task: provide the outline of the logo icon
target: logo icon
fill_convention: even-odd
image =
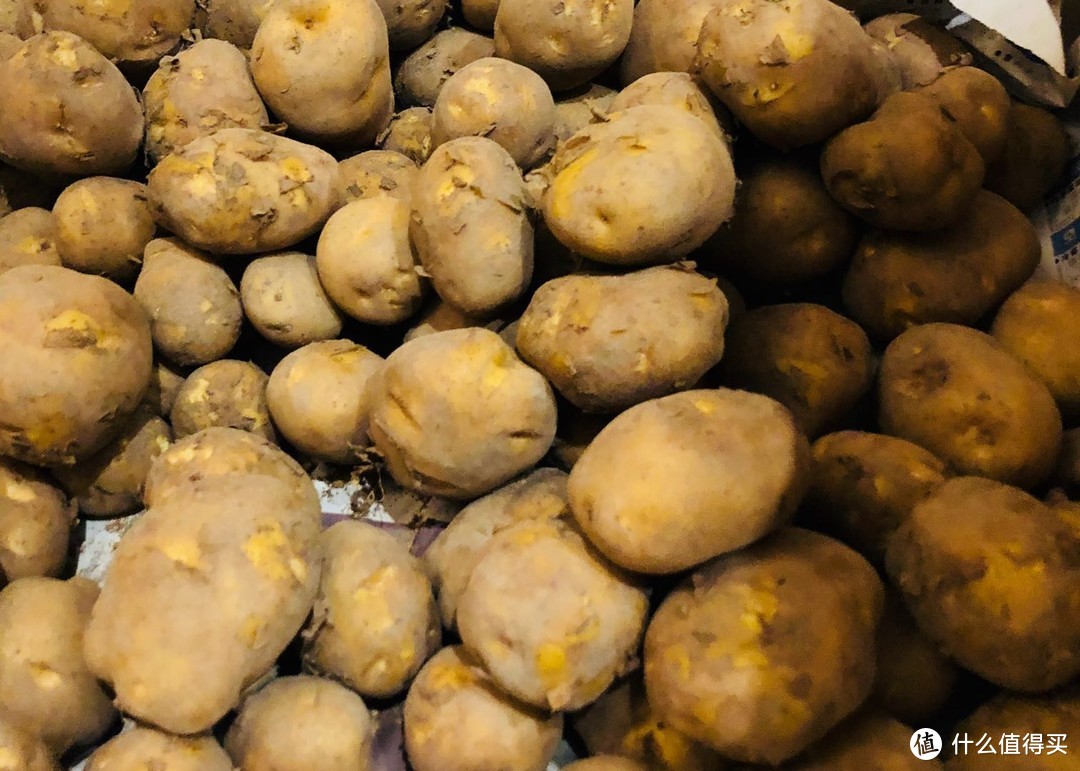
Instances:
[[[915,731],[912,736],[909,745],[914,756],[922,760],[931,760],[937,758],[940,754],[942,750],[942,738],[939,733],[932,729],[928,728],[922,728]]]

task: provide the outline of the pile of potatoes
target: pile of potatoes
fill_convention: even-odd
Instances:
[[[1029,214],[1057,184],[1072,153],[1058,116],[1017,100],[948,32],[908,13],[864,19],[828,0],[226,0],[86,4],[71,0],[0,1],[0,771],[136,771],[439,771],[544,771],[571,746],[570,771],[894,770],[924,767],[907,746],[913,731],[1080,733],[1080,288],[1036,275],[1041,246]],[[454,515],[431,543],[356,517],[330,524],[313,483],[362,473],[378,495],[433,501]],[[102,583],[75,574],[86,520],[115,518],[123,532]],[[1073,760],[997,757],[994,769],[1075,768]],[[946,746],[938,768],[969,769],[975,760]]]

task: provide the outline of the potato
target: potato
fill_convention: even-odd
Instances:
[[[344,160],[339,163],[340,180],[342,187],[341,199],[345,204],[357,200],[389,195],[407,204],[411,201],[411,186],[418,173],[417,163],[401,153],[384,150],[372,150],[360,153]]]
[[[404,738],[410,767],[418,771],[471,771],[475,769],[513,768],[517,771],[545,771],[557,748],[562,732],[563,718],[561,714],[548,714],[525,706],[505,695],[476,661],[460,645],[441,649],[421,670],[409,691],[404,708]],[[470,741],[462,743],[461,736],[470,736]]]
[[[396,94],[403,105],[433,107],[445,82],[459,70],[474,61],[494,55],[494,43],[493,39],[459,27],[451,27],[438,32],[403,61],[397,71],[394,82]]]
[[[672,262],[697,248],[731,216],[736,182],[728,146],[703,122],[672,106],[645,105],[610,114],[608,121],[587,126],[558,149],[552,161],[552,182],[543,199],[544,221],[558,240],[568,248],[596,261],[620,265],[637,265],[653,262]]]
[[[715,235],[706,246],[708,253],[717,258],[719,270],[768,285],[791,286],[824,277],[848,261],[855,247],[858,231],[854,218],[830,197],[818,172],[795,159],[784,157],[770,157],[756,163],[743,175],[736,199],[735,214]]]
[[[400,111],[393,116],[387,128],[379,137],[378,144],[381,150],[402,154],[416,164],[423,164],[429,157],[434,147],[432,137],[432,110],[426,107],[414,107]]]
[[[484,136],[501,145],[522,169],[534,167],[554,145],[554,101],[550,91],[542,78],[530,69],[505,59],[489,57],[477,60],[461,68],[447,80],[439,92],[432,115],[431,140],[436,147],[456,138],[471,136]]]
[[[157,161],[190,142],[224,128],[260,129],[270,123],[266,109],[253,82],[246,57],[237,47],[223,40],[203,39],[173,57],[165,57],[142,90],[146,116],[145,149],[151,159]]]
[[[1040,258],[1039,238],[1029,219],[1003,198],[984,190],[978,192],[966,212],[946,230],[928,234],[871,230],[862,237],[842,284],[843,301],[851,315],[873,337],[887,342],[913,325],[938,321],[974,325],[1034,273]]]
[[[38,737],[59,756],[75,745],[85,745],[101,737],[117,716],[109,698],[84,663],[82,652],[84,633],[98,594],[98,587],[90,580],[78,577],[68,581],[39,577],[29,577],[13,581],[0,594],[0,708],[14,723]]]
[[[11,165],[31,172],[85,176],[122,172],[134,162],[142,138],[143,124],[142,109],[135,94],[118,69],[81,37],[65,32],[50,32],[29,38],[14,54],[0,62],[0,92],[5,94],[5,109],[0,112],[0,155]]]
[[[534,294],[518,326],[516,344],[522,359],[542,373],[568,401],[581,409],[594,412],[617,412],[640,402],[691,387],[722,357],[728,314],[727,300],[714,281],[694,272],[692,264],[651,268],[620,276],[571,275],[545,283]]]
[[[1002,347],[1025,364],[1046,384],[1067,419],[1080,418],[1080,347],[1077,343],[1077,321],[1080,317],[1080,288],[1053,281],[1031,281],[1021,287],[1004,302],[993,322],[992,335]]]
[[[10,765],[6,766],[14,771],[61,771],[61,767],[53,754],[37,736],[16,726],[10,719],[0,713],[0,753]]]
[[[151,332],[156,350],[169,361],[180,366],[200,365],[220,359],[232,349],[239,338],[243,313],[239,292],[232,280],[222,268],[212,262],[208,255],[186,245],[177,238],[154,239],[147,245],[142,255],[143,267],[135,284],[134,295],[150,318]]]
[[[311,608],[319,578],[318,534],[321,528],[321,511],[313,486],[302,499],[291,486],[267,475],[233,475],[190,480],[161,502],[155,501],[121,538],[86,631],[84,651],[89,670],[109,684],[123,713],[172,733],[188,734],[206,731],[239,702],[242,690],[263,676],[303,624]]]
[[[633,20],[633,0],[500,0],[494,24],[495,52],[497,56],[516,62],[538,72],[554,91],[572,90],[586,83],[614,63],[627,45]]]
[[[883,563],[887,540],[911,512],[912,508],[945,481],[947,474],[944,464],[931,453],[915,444],[895,437],[857,431],[841,431],[821,437],[812,447],[813,464],[810,476],[811,481],[804,504],[807,522],[814,527],[843,541],[876,565]]]
[[[456,499],[472,499],[490,491],[536,464],[551,446],[555,431],[556,407],[552,391],[541,375],[523,364],[497,334],[477,327],[430,334],[404,344],[390,355],[382,372],[371,383],[370,435],[395,480],[404,487],[421,493]],[[437,432],[426,429],[432,425],[441,426]]]
[[[125,418],[132,414],[148,388],[152,363],[152,346],[148,321],[137,301],[115,284],[103,278],[80,274],[61,267],[28,265],[0,273],[0,362],[20,362],[20,366],[0,368],[0,454],[37,465],[71,465],[92,455],[118,434]]]
[[[770,398],[745,392],[722,389],[689,391],[645,402],[617,416],[589,445],[571,472],[568,487],[573,516],[593,544],[612,561],[629,570],[658,574],[679,572],[720,554],[747,546],[790,518],[803,494],[809,451],[804,437],[797,431],[791,413]]]
[[[258,27],[272,4],[272,0],[207,0],[205,19],[201,26],[204,37],[220,39],[228,42],[245,51],[251,49]]]
[[[1008,136],[1011,100],[1003,85],[992,75],[976,67],[965,66],[948,70],[931,84],[919,89],[920,93],[930,97],[937,102],[945,115],[952,120],[981,155],[985,164],[991,165],[1001,153]]]
[[[69,540],[76,510],[64,492],[37,470],[12,461],[0,459],[0,584],[27,577],[59,575],[67,560]]]
[[[493,140],[481,137],[464,137],[441,144],[423,166],[413,185],[411,238],[422,265],[440,297],[468,314],[488,316],[518,298],[529,284],[533,265],[533,229],[526,210],[526,191],[518,169],[509,153]]]
[[[1069,141],[1060,119],[1046,110],[1014,101],[1008,117],[1007,138],[1000,154],[987,170],[985,187],[1025,211],[1035,208],[1060,180],[1071,157]]]
[[[333,339],[340,334],[343,322],[342,316],[329,297],[320,282],[315,257],[297,252],[282,252],[255,259],[245,268],[240,284],[240,296],[244,313],[258,333],[264,338],[278,346],[294,349],[316,341]]]
[[[1050,392],[1036,376],[986,334],[953,324],[926,324],[904,332],[886,348],[880,369],[879,422],[884,432],[914,442],[934,453],[951,468],[963,474],[977,475],[1024,487],[1040,483],[1052,473],[1061,441],[1061,418]]]
[[[483,327],[498,333],[503,321],[497,319],[485,324],[483,320],[464,313],[452,305],[436,297],[428,309],[418,316],[416,325],[410,328],[404,335],[405,342],[434,333],[470,327]]]
[[[745,3],[715,3],[701,25],[694,70],[706,85],[754,135],[766,143],[785,150],[819,142],[852,123],[865,119],[880,103],[887,89],[885,64],[874,51],[873,40],[865,34],[854,17],[827,0],[791,0],[779,4],[770,0],[751,0]]]
[[[86,771],[143,771],[148,768],[164,771],[232,771],[233,767],[229,757],[212,737],[176,737],[150,728],[134,727],[111,740],[96,750],[87,762]]]
[[[21,265],[45,265],[60,266],[61,261],[57,248],[57,228],[55,216],[48,210],[35,207],[27,207],[10,213],[0,219],[0,273]]]
[[[699,35],[706,15],[714,8],[721,4],[719,0],[639,0],[635,7],[631,33],[620,63],[620,82],[626,86],[648,74],[656,72],[693,72]]]
[[[729,387],[761,393],[774,399],[790,410],[798,428],[812,438],[839,424],[871,388],[874,365],[870,342],[857,324],[823,306],[810,303],[790,303],[757,308],[739,317],[727,331],[727,349],[721,364],[722,382]]]
[[[801,752],[851,713],[868,697],[874,677],[873,641],[882,603],[882,585],[871,565],[841,543],[809,531],[791,527],[744,551],[717,559],[697,571],[666,598],[653,617],[645,637],[644,674],[650,704],[662,721],[731,759],[777,765]]]
[[[965,45],[956,38],[915,13],[890,13],[877,17],[863,26],[868,34],[888,47],[900,70],[903,90],[910,90],[931,84],[953,67],[971,65],[973,56]]]
[[[985,755],[978,752],[983,736],[991,737],[991,745],[999,751],[993,762],[995,770],[1006,771],[1074,771],[1076,762],[1069,738],[1080,734],[1080,701],[1074,692],[1054,696],[1032,697],[1003,693],[983,704],[957,726],[958,748],[960,752],[947,761],[946,768],[950,771],[969,771],[986,767]],[[1017,735],[1020,743],[1018,755],[1001,754],[1003,736]],[[1051,743],[1066,748],[1050,754]],[[971,741],[972,745],[963,745],[964,738]]]
[[[1080,535],[1050,508],[1019,489],[984,478],[962,477],[947,481],[916,507],[888,544],[887,569],[921,630],[938,644],[943,652],[980,676],[1010,690],[1040,692],[1060,686],[1080,674],[1080,596],[1074,591],[1080,580],[1080,569],[1075,558]]]
[[[248,769],[272,768],[278,771],[308,771],[312,769],[332,769],[343,771],[366,771],[373,766],[370,759],[374,730],[373,719],[362,699],[340,684],[314,677],[298,676],[278,679],[244,701],[238,718],[227,734],[225,746],[237,767]]]
[[[565,771],[648,771],[648,767],[634,760],[623,757],[611,755],[602,755],[580,760],[563,767]]]
[[[552,519],[562,517],[569,512],[566,491],[566,474],[555,469],[540,468],[526,476],[474,501],[459,512],[424,553],[423,560],[438,597],[438,605],[444,626],[448,629],[455,629],[458,602],[485,545],[497,531],[518,522],[539,519]]]
[[[857,715],[846,721],[795,761],[783,766],[792,771],[862,771],[866,769],[887,769],[891,771],[918,771],[929,768],[945,768],[940,760],[930,760],[931,766],[924,765],[927,761],[914,754],[912,747],[913,739],[911,727],[886,716],[870,712]],[[936,746],[939,751],[945,748]]]
[[[304,661],[307,668],[340,681],[364,696],[385,698],[400,693],[418,672],[425,660],[438,650],[441,636],[438,613],[431,585],[417,558],[391,534],[367,522],[342,521],[325,531],[321,537],[323,556],[322,575],[313,618],[305,632]]]
[[[492,32],[500,1],[501,0],[462,0],[461,5],[463,16],[469,25],[484,32]]]
[[[266,13],[254,38],[251,53],[251,69],[257,88],[270,109],[294,131],[320,143],[352,148],[369,147],[388,122],[394,110],[386,27],[379,6],[372,0],[346,0],[333,4],[321,4],[315,0],[284,0],[274,3]],[[437,0],[430,7],[439,7]]]
[[[618,92],[601,85],[590,84],[586,90],[571,95],[561,94],[559,100],[555,104],[555,115],[554,132],[557,145],[561,145],[572,136],[590,124],[596,122],[609,111],[610,105]]]
[[[418,257],[409,237],[411,223],[409,203],[398,197],[384,196],[354,200],[335,212],[319,236],[314,263],[318,277],[330,300],[348,316],[370,324],[389,325],[408,319],[419,309],[427,290],[427,284],[418,272]]]
[[[733,133],[734,123],[729,112],[697,83],[691,76],[683,72],[656,72],[644,76],[628,85],[612,99],[608,109],[613,112],[648,104],[668,105],[680,108],[703,121],[726,142]]]
[[[230,427],[245,430],[274,442],[275,437],[266,402],[267,375],[254,364],[236,360],[221,359],[198,368],[189,375],[177,396],[169,418],[178,439],[212,427]]]
[[[457,625],[464,647],[478,658],[500,687],[526,704],[553,711],[578,709],[597,699],[618,676],[627,672],[636,653],[646,620],[647,600],[643,590],[596,555],[581,535],[566,523],[555,519],[535,518],[517,522],[496,532],[483,548],[458,600]]]
[[[391,50],[400,51],[411,51],[430,39],[435,31],[447,10],[449,4],[444,0],[409,0],[405,2],[396,2],[392,0],[376,0],[384,16]]]
[[[310,145],[252,129],[229,128],[195,140],[160,161],[149,174],[148,183],[151,204],[158,223],[193,246],[222,254],[251,254],[288,248],[317,231],[336,207],[339,188],[337,163],[331,155]]]

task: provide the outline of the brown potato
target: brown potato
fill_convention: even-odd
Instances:
[[[10,759],[10,768],[14,771],[61,771],[61,767],[51,750],[35,735],[18,727],[11,719],[0,713],[0,756]]]
[[[991,74],[972,66],[963,66],[947,70],[931,84],[919,89],[920,93],[930,97],[938,103],[943,113],[954,122],[980,154],[987,166],[993,163],[1001,153],[1008,136],[1011,100],[1003,85]]]
[[[0,584],[26,577],[59,575],[67,560],[69,540],[76,509],[62,490],[35,469],[11,461],[0,459]]]
[[[387,28],[390,49],[396,51],[410,51],[431,38],[447,10],[449,3],[444,0],[408,0],[404,2],[393,0],[376,0],[384,16]]]
[[[1023,211],[1034,209],[1060,180],[1071,157],[1069,140],[1060,119],[1049,111],[1014,101],[1009,114],[1007,139],[999,156],[987,170],[985,187],[1001,196]]]
[[[727,109],[697,83],[689,74],[681,72],[657,72],[644,76],[628,85],[612,99],[608,108],[611,113],[637,106],[652,104],[668,105],[680,108],[703,121],[716,133],[729,144],[734,127],[733,119]]]
[[[863,771],[867,769],[880,769],[890,771],[919,771],[923,769],[940,769],[944,767],[940,760],[925,760],[915,755],[912,748],[912,728],[888,716],[867,712],[855,716],[840,725],[796,760],[782,767],[794,771]],[[945,748],[935,745],[939,751]]]
[[[382,196],[390,196],[408,204],[411,199],[411,186],[418,173],[417,163],[400,153],[386,150],[369,150],[350,157],[339,163],[340,182],[342,186],[342,193],[340,197],[343,203]]]
[[[462,0],[461,4],[463,16],[469,25],[485,32],[492,32],[500,0]]]
[[[1050,392],[1023,364],[1011,356],[987,334],[953,324],[927,324],[908,330],[891,343],[883,356],[880,373],[879,422],[884,432],[920,444],[959,473],[983,476],[1019,486],[1033,486],[1045,480],[1053,470],[1061,443],[1061,418]]]
[[[985,755],[977,754],[983,736],[991,737],[991,745],[1001,751],[1004,736],[1018,735],[1020,744],[1017,755],[998,754],[993,762],[995,771],[1074,771],[1076,764],[1074,750],[1069,739],[1080,734],[1080,700],[1074,691],[1055,696],[1029,697],[1003,693],[982,705],[957,726],[956,737],[974,742],[971,746],[957,742],[961,752],[948,759],[946,767],[950,771],[977,771],[986,767]],[[1051,743],[1066,747],[1063,751],[1050,751]]]
[[[244,269],[239,291],[244,314],[262,337],[279,346],[294,349],[316,341],[333,339],[340,334],[343,322],[341,314],[327,295],[319,278],[315,257],[297,252],[282,252],[255,259]]]
[[[887,46],[900,70],[903,90],[911,90],[931,84],[950,68],[972,64],[972,53],[956,38],[915,13],[890,13],[877,17],[863,26],[867,33]]]
[[[416,106],[433,107],[445,82],[459,70],[474,61],[494,55],[494,43],[493,39],[459,27],[452,27],[438,32],[403,61],[397,71],[394,83],[396,92],[401,103],[406,106]]]
[[[251,49],[258,27],[272,4],[272,0],[207,0],[204,20],[200,26],[204,37],[220,39],[228,42],[245,51]]]
[[[134,727],[111,740],[96,750],[86,763],[86,771],[143,771],[150,768],[166,771],[233,771],[231,759],[212,737],[176,737],[150,728]]]
[[[176,438],[180,439],[212,427],[230,427],[245,430],[272,441],[275,437],[266,402],[267,375],[253,364],[236,360],[221,359],[198,368],[189,375],[177,396],[170,417]]]
[[[385,131],[379,137],[378,146],[381,150],[394,152],[403,155],[416,164],[424,164],[435,147],[432,137],[432,109],[425,107],[413,107],[400,111],[394,115]]]
[[[699,34],[706,15],[721,4],[719,0],[639,0],[635,7],[630,37],[621,59],[620,70],[621,83],[625,86],[648,74],[656,72],[692,72],[697,51]]]
[[[50,210],[34,207],[27,207],[15,211],[0,218],[0,273],[21,265],[61,265],[61,259],[56,246],[57,234],[56,219]]]

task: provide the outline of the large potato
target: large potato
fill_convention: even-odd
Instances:
[[[575,518],[592,543],[612,561],[628,569],[648,573],[675,573],[757,540],[789,518],[802,497],[809,455],[806,439],[799,433],[789,412],[770,398],[745,392],[722,389],[689,391],[642,403],[622,413],[600,432],[570,472],[569,499]]]
[[[1080,734],[1080,700],[1074,692],[1054,696],[1030,697],[1002,693],[979,707],[956,727],[959,753],[950,758],[945,766],[950,771],[979,771],[986,768],[986,754],[978,754],[984,736],[991,738],[991,745],[1000,751],[1005,748],[1006,736],[1016,736],[1019,740],[1018,753],[1008,755],[999,752],[993,762],[995,771],[1075,771],[1077,764],[1072,738]],[[1051,754],[1051,745],[1062,747]],[[963,739],[974,743],[964,745]]]
[[[244,313],[258,333],[264,338],[278,346],[293,349],[317,341],[334,339],[340,334],[343,322],[342,316],[323,287],[318,274],[315,257],[298,252],[283,252],[254,259],[244,270],[239,291]]]
[[[667,105],[644,105],[611,114],[607,121],[586,126],[558,149],[551,163],[551,184],[543,198],[544,221],[561,243],[582,255],[601,262],[623,265],[673,261],[697,248],[732,215],[736,182],[730,154],[724,141],[703,122],[678,108]]]
[[[382,372],[372,383],[370,435],[396,481],[411,490],[450,498],[471,499],[490,491],[534,465],[548,451],[555,434],[556,404],[550,387],[540,374],[523,364],[497,334],[479,327],[436,333],[407,342],[390,355]],[[439,431],[428,430],[433,425],[441,426]]]
[[[261,23],[252,45],[251,70],[260,93],[268,106],[295,131],[318,142],[350,147],[370,146],[394,113],[386,24],[375,0],[348,0],[327,4],[314,0],[282,0],[270,6]]]
[[[229,757],[212,737],[176,737],[147,727],[134,727],[111,740],[97,749],[87,761],[86,771],[144,771],[149,768],[158,771],[234,771]]]
[[[266,401],[267,375],[254,364],[237,360],[221,359],[203,366],[191,373],[178,393],[169,418],[177,438],[182,438],[212,427],[227,427],[243,429],[272,441],[275,436]]]
[[[0,218],[0,272],[22,265],[46,265],[61,266],[61,260],[56,246],[57,236],[57,229],[55,217],[50,211],[36,207],[26,207],[12,212]]]
[[[65,266],[81,272],[107,276],[119,282],[129,281],[139,273],[144,249],[154,236],[156,227],[147,200],[147,186],[130,180],[107,177],[93,177],[75,182],[60,194],[53,209],[57,227],[56,247]]]
[[[1070,142],[1060,119],[1048,111],[1015,101],[1009,114],[1007,139],[1000,154],[987,170],[985,186],[1024,211],[1034,209],[1060,180],[1071,157]]]
[[[68,557],[68,545],[76,510],[64,492],[37,470],[0,458],[0,584],[26,577],[59,575]]]
[[[650,704],[663,721],[733,760],[777,765],[801,752],[853,712],[870,693],[874,675],[874,636],[883,600],[882,584],[873,568],[853,551],[823,535],[790,528],[744,551],[723,557],[698,570],[665,599],[653,618],[645,637],[644,665],[645,681]]]
[[[494,43],[492,39],[460,27],[451,27],[437,33],[402,62],[397,71],[394,86],[401,104],[433,107],[444,84],[456,72],[473,61],[494,55]]]
[[[150,173],[147,186],[157,222],[195,247],[223,254],[249,254],[287,248],[317,231],[336,207],[339,189],[337,163],[330,154],[309,145],[253,129],[229,128],[195,140],[163,159]]]
[[[621,82],[625,86],[648,74],[656,72],[692,72],[702,25],[707,14],[721,4],[721,0],[639,0],[635,7],[631,33],[620,63]]]
[[[1048,478],[1054,467],[1061,441],[1062,420],[1051,394],[1030,370],[984,333],[951,324],[927,324],[908,330],[888,345],[880,369],[879,422],[884,432],[924,446],[957,472],[987,477],[1018,486],[1032,486]]]
[[[152,364],[152,347],[148,319],[135,299],[111,281],[52,266],[25,266],[0,273],[0,360],[10,364],[0,368],[0,454],[38,465],[70,465],[91,455],[113,438],[141,401],[149,383]]]
[[[19,727],[8,718],[0,713],[0,755],[9,760],[11,771],[61,771],[61,767],[52,751],[34,734]]]
[[[0,92],[5,95],[4,109],[0,113],[0,156],[13,166],[35,172],[80,175],[120,173],[134,162],[142,137],[144,114],[135,93],[117,68],[82,38],[66,32],[50,32],[29,38],[11,57],[0,60]]]
[[[728,317],[727,299],[714,281],[695,272],[690,265],[652,268],[620,276],[571,275],[545,283],[534,294],[517,328],[516,343],[521,357],[547,377],[559,392],[574,405],[587,411],[616,412],[643,401],[691,387],[719,361],[724,349],[724,333]]]

